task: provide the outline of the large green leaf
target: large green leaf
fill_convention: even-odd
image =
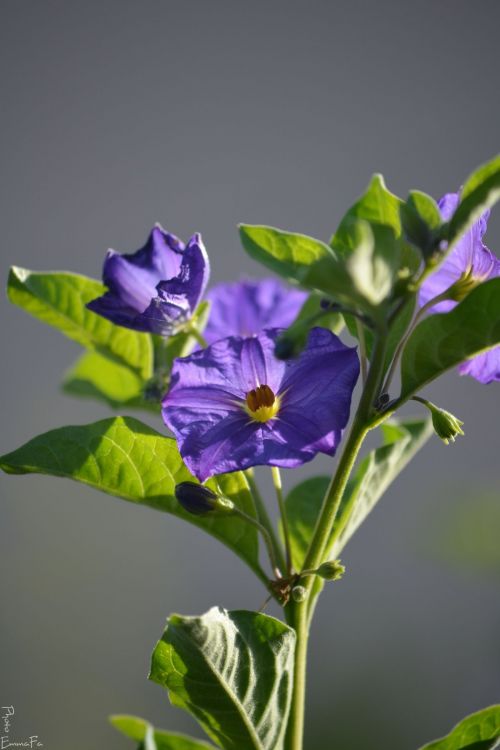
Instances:
[[[402,390],[401,399],[405,400],[441,374],[469,358],[500,343],[500,277],[483,283],[475,289],[458,305],[449,313],[431,315],[419,324],[412,333],[403,351],[401,367]]]
[[[460,202],[449,224],[446,237],[451,248],[458,239],[478,220],[485,210],[492,207],[500,198],[500,154],[487,163],[481,166],[467,179],[461,192]]]
[[[89,425],[63,427],[40,435],[16,450],[0,458],[0,468],[11,474],[37,473],[69,478],[126,500],[145,505],[180,517],[206,530],[229,547],[252,567],[260,577],[264,577],[258,561],[258,539],[256,530],[251,525],[236,517],[215,515],[197,516],[185,512],[175,499],[174,490],[177,483],[193,479],[183,463],[174,439],[166,437],[133,418],[118,417],[103,420]],[[255,517],[255,509],[245,476],[241,471],[211,479],[207,484],[228,497],[244,512]]]
[[[410,242],[422,251],[423,255],[427,256],[435,250],[440,238],[440,232],[442,221],[438,205],[432,197],[420,191],[410,191],[407,201],[400,206],[401,219],[405,235]]]
[[[215,750],[214,746],[205,742],[191,738],[185,735],[176,734],[156,729],[148,722],[135,716],[123,715],[115,715],[110,717],[111,724],[120,732],[131,739],[141,743],[139,747],[145,750]]]
[[[70,395],[91,398],[103,401],[109,406],[115,409],[124,407],[131,408],[138,408],[158,411],[159,407],[158,402],[150,401],[143,398],[143,393],[146,381],[129,368],[94,351],[89,351],[80,356],[76,362],[65,375],[62,385],[64,392]]]
[[[388,422],[379,427],[383,441],[383,445],[370,452],[363,458],[349,482],[343,496],[331,538],[329,553],[336,557],[341,551],[389,486],[433,433],[430,419],[423,420],[408,420]],[[329,481],[328,477],[323,476],[305,480],[294,488],[286,497],[286,509],[290,531],[293,561],[298,571],[302,568]]]
[[[447,736],[425,745],[419,750],[492,750],[500,744],[500,705],[495,705],[475,713],[467,717],[458,724],[454,728]]]
[[[281,750],[291,701],[295,631],[273,617],[246,611],[229,612],[215,607],[201,617],[183,617],[175,614],[169,617],[165,633],[153,652],[150,678],[168,690],[171,702],[193,714],[209,736],[226,750]]]
[[[116,325],[85,308],[88,302],[104,293],[105,289],[98,281],[80,275],[68,273],[40,273],[13,266],[10,271],[7,290],[10,301],[26,310],[30,314],[48,324],[57,328],[70,338],[87,348],[95,350],[128,366],[145,378],[151,377],[153,361],[151,338],[148,334],[140,333]]]

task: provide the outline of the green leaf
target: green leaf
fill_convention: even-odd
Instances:
[[[190,712],[213,740],[227,750],[282,750],[291,699],[295,632],[278,620],[263,614],[244,611],[229,612],[220,608],[214,608],[201,617],[184,617],[173,614],[168,620],[167,627],[153,654],[150,678],[168,690],[171,703]]]
[[[214,746],[205,742],[191,738],[185,735],[176,734],[156,729],[148,722],[135,716],[123,715],[115,715],[110,717],[111,724],[120,732],[127,737],[141,743],[148,741],[149,745],[145,743],[144,750],[215,750]]]
[[[460,202],[449,223],[447,237],[450,249],[467,230],[480,218],[484,211],[493,206],[500,198],[500,154],[480,167],[467,179],[461,192]]]
[[[285,505],[290,535],[290,541],[293,565],[296,570],[301,570],[312,536],[321,507],[322,502],[330,480],[329,476],[317,476],[303,481],[294,487],[288,494],[285,501]],[[282,525],[280,522],[280,532],[283,539]]]
[[[445,371],[478,354],[500,343],[500,277],[485,282],[472,291],[464,300],[448,313],[431,315],[418,325],[409,338],[403,352],[401,367],[402,389],[400,400],[406,400]]]
[[[430,437],[433,431],[430,419],[419,420],[388,421],[379,428],[383,441],[383,445],[369,453],[363,458],[346,488],[337,516],[330,543],[329,556],[337,557],[355,532],[393,481]],[[294,488],[288,495],[285,502],[290,531],[293,562],[298,571],[302,568],[329,481],[327,475],[305,480]]]
[[[350,226],[352,219],[359,219],[367,221],[371,226],[376,236],[381,242],[389,237],[400,238],[401,232],[400,207],[402,203],[401,199],[387,190],[383,176],[376,173],[372,178],[365,192],[347,212],[344,216],[337,231],[330,241],[330,246],[342,255],[349,255],[353,248]],[[392,232],[384,231],[388,229]]]
[[[325,258],[335,266],[335,257],[331,249],[325,244],[320,241],[304,235],[284,231],[268,226],[248,225],[240,224],[239,229],[240,236],[244,249],[255,260],[289,281],[307,286],[306,279],[310,271],[310,266]]]
[[[366,221],[361,219],[352,219],[350,226],[352,241],[352,249],[346,260],[346,269],[352,281],[353,288],[362,300],[366,300],[371,307],[376,307],[389,297],[392,289],[393,279],[393,270],[385,254],[377,251],[375,241],[375,236],[370,224]]]
[[[447,736],[423,746],[420,750],[493,750],[498,744],[500,740],[500,705],[495,705],[470,715],[460,722]]]
[[[130,369],[94,351],[90,351],[83,354],[65,375],[62,385],[63,391],[69,395],[96,399],[104,402],[112,408],[116,409],[124,407],[145,409],[158,412],[159,406],[157,402],[145,400],[142,395],[146,382]]]
[[[38,436],[18,449],[0,458],[0,466],[6,473],[17,474],[37,473],[69,478],[123,499],[175,515],[202,528],[224,543],[238,555],[265,581],[265,577],[258,563],[258,538],[256,530],[249,524],[238,518],[230,516],[224,517],[215,515],[197,516],[185,512],[175,499],[174,491],[176,483],[194,480],[183,463],[174,439],[166,437],[133,418],[116,417],[85,425],[59,428]],[[206,485],[230,498],[245,513],[255,517],[255,509],[246,478],[242,472],[233,472],[210,480]]]
[[[87,309],[86,304],[102,294],[106,289],[97,281],[77,274],[65,273],[40,273],[17,267],[12,267],[9,275],[7,292],[10,301],[24,309],[33,316],[58,329],[71,339],[89,349],[94,350],[126,365],[136,371],[144,378],[151,377],[153,362],[151,338],[148,334],[136,332],[116,325]]]
[[[405,235],[412,244],[421,249],[424,255],[428,255],[434,251],[439,241],[439,237],[442,221],[438,205],[433,198],[420,191],[410,191],[409,196],[406,203],[401,204],[400,209],[401,219]]]
[[[431,419],[407,419],[399,421],[393,420],[381,425],[380,430],[384,443],[363,458],[349,482],[344,493],[334,526],[332,538],[333,546],[330,556],[337,557],[395,479],[427,441],[433,433]]]

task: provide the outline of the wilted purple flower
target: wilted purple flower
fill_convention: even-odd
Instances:
[[[108,250],[103,269],[103,281],[109,290],[102,296],[90,302],[87,307],[91,310],[119,325],[141,331],[169,335],[192,315],[205,289],[209,274],[209,262],[200,234],[195,234],[186,245],[173,235],[163,230],[161,226],[155,225],[144,247],[133,254],[119,254],[112,250]]]
[[[482,238],[486,231],[489,212],[488,210],[460,239],[439,268],[424,281],[419,293],[419,303],[421,307],[450,288],[450,298],[430,307],[431,312],[448,312],[477,285],[489,279],[500,276],[500,262],[484,244]],[[489,383],[495,380],[500,380],[500,345],[462,363],[459,367],[459,373],[470,375],[482,383]],[[438,203],[443,220],[449,221],[459,204],[459,194],[453,193],[444,196]]]
[[[310,460],[319,452],[334,455],[349,416],[351,397],[359,372],[359,364],[355,349],[347,347],[332,333],[322,328],[313,328],[310,333],[308,344],[299,358],[284,362],[274,358],[274,345],[282,329],[270,329],[250,338],[230,337],[218,341],[207,348],[174,362],[170,389],[162,403],[163,420],[176,436],[181,454],[189,470],[201,481],[214,474],[244,469],[257,465],[272,465],[282,467],[296,467]]]
[[[269,328],[286,328],[292,323],[307,298],[307,293],[296,289],[288,288],[275,278],[257,280],[244,280],[236,282],[218,284],[208,292],[207,299],[211,302],[210,315],[203,337],[209,344],[228,336],[251,336]]]

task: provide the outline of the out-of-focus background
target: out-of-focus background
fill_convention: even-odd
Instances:
[[[2,279],[12,262],[39,270],[68,269],[98,277],[107,247],[130,253],[141,246],[155,220],[184,238],[201,230],[212,260],[214,281],[264,273],[240,249],[236,222],[265,223],[327,239],[375,170],[383,172],[390,188],[401,195],[416,187],[437,196],[457,188],[472,169],[499,151],[498,40],[500,5],[494,0],[339,2],[120,1],[4,0],[0,7]],[[453,372],[425,393],[465,421],[466,436],[448,448],[434,438],[399,480],[344,552],[347,576],[325,593],[318,610],[311,647],[306,748],[410,750],[443,733],[465,714],[500,699],[500,511],[497,431],[500,385],[482,386]],[[215,603],[230,608],[259,608],[265,594],[242,565],[209,537],[177,520],[54,478],[1,476],[0,517],[0,705],[16,707],[10,741],[37,734],[47,750],[121,749],[128,744],[107,725],[108,713],[134,712],[166,728],[198,733],[190,718],[171,706],[159,687],[147,681],[149,656],[170,611],[197,615]],[[1,299],[2,420],[1,453],[52,427],[92,421],[110,414],[103,405],[69,399],[57,389],[62,373],[78,355],[78,347]],[[500,254],[500,210],[491,220],[486,243]],[[321,459],[298,474],[329,470],[331,461]]]

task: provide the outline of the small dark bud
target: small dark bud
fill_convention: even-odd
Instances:
[[[180,505],[188,512],[195,515],[202,515],[212,511],[228,512],[232,512],[234,508],[233,503],[226,498],[222,498],[207,487],[195,482],[188,481],[176,484],[175,491],[175,496]]]
[[[282,360],[286,360],[298,356],[304,347],[306,342],[306,336],[293,337],[287,333],[286,333],[277,340],[274,353],[277,359]]]
[[[324,563],[316,570],[316,574],[322,578],[326,580],[331,581],[338,580],[342,578],[345,572],[345,566],[341,564],[340,560],[335,560],[331,561],[328,561]]]

